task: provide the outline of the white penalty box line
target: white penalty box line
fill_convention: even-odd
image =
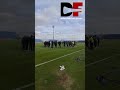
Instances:
[[[87,67],[98,63],[109,59],[117,55],[120,55],[120,54],[117,54],[110,56],[97,61],[90,63],[84,66]]]
[[[95,64],[106,60],[114,56],[110,56],[110,57],[105,58],[98,61],[93,62],[86,65],[85,67],[87,67]]]
[[[12,89],[13,90],[21,90],[27,88],[31,86],[34,86],[34,83],[30,83],[30,84],[25,85],[18,88]]]
[[[57,58],[51,60],[40,64],[35,65],[35,67],[37,67],[45,64],[59,59],[73,54],[81,51],[85,49],[81,49],[81,50],[76,51],[72,53],[67,54]],[[97,61],[86,65],[85,67],[87,67],[98,63],[109,59],[110,58],[111,58],[117,55],[120,55],[120,54],[116,54],[111,56],[110,56]],[[12,90],[20,90],[34,85],[34,83],[30,83],[30,84],[25,85],[18,88]]]
[[[81,49],[81,50],[76,51],[62,56],[48,61],[46,62],[35,65],[35,69],[37,67],[48,63],[62,58],[73,54],[81,51],[85,49]],[[23,89],[34,85],[34,83],[30,83],[30,84],[25,85],[18,88],[12,90],[22,90]]]
[[[35,65],[35,68],[42,65],[46,64],[50,62],[55,61],[57,60],[65,57],[73,54],[81,51],[85,49],[82,49],[77,51],[64,55],[59,57],[45,62]]]

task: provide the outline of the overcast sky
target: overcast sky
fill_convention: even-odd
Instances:
[[[86,33],[92,33],[97,32],[95,33],[110,34],[116,34],[120,33],[120,0],[86,0]]]
[[[35,32],[36,38],[46,39],[48,38],[52,38],[52,25],[55,25],[55,30],[56,38],[62,39],[64,38],[71,39],[75,38],[76,39],[84,39],[85,23],[85,18],[84,16],[85,14],[83,13],[79,16],[83,19],[79,20],[60,20],[60,2],[63,1],[71,2],[74,1],[80,1],[78,0],[35,0],[35,12],[34,10],[34,0],[1,0],[0,7],[0,31],[12,31],[21,33],[30,32],[34,32],[35,29]],[[120,33],[120,9],[119,11],[120,5],[120,0],[92,0],[86,0],[86,22],[86,33],[96,32],[99,33]],[[34,19],[35,18],[35,28],[34,25]],[[88,4],[87,5],[87,1],[90,3]],[[34,17],[34,13],[35,13],[35,17]],[[82,1],[84,0],[80,0]]]
[[[61,2],[65,1],[69,2],[78,1],[84,1],[82,0],[35,0],[35,35],[37,39],[41,39],[45,40],[52,39],[53,34],[53,30],[52,26],[54,25],[55,26],[54,31],[55,29],[55,39],[61,40],[65,39],[70,40],[84,40],[85,32],[85,12],[84,7],[82,8],[83,10],[82,14],[80,16],[81,19],[77,20],[71,20],[73,19],[67,20],[60,19],[60,6]]]
[[[34,8],[35,4],[34,0],[1,0],[0,3],[0,31],[4,31],[15,32],[22,35],[22,34],[26,34],[33,33],[35,30],[34,23],[35,25],[34,18],[35,20],[34,14],[35,16],[35,12]]]

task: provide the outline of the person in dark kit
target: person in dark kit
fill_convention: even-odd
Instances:
[[[28,50],[29,37],[28,36],[24,36],[23,40],[24,38],[24,50]]]
[[[34,50],[35,48],[35,39],[34,35],[31,35],[29,38],[29,43],[30,41],[29,46],[30,51],[31,50]]]
[[[73,43],[74,41],[73,47],[76,46],[76,42],[74,40]]]
[[[57,49],[57,41],[54,41],[54,45]]]
[[[100,40],[99,36],[95,35],[89,35],[87,36],[86,34],[85,38],[86,36],[85,44],[87,48],[92,50],[97,47],[99,46]]]
[[[64,40],[63,43],[64,47],[66,47],[66,42]]]
[[[45,41],[44,43],[44,47],[50,47],[50,41]]]
[[[46,40],[44,43],[44,47],[46,47]]]
[[[29,36],[24,36],[21,41],[22,45],[22,49],[25,50],[34,50],[35,48],[35,36],[33,35]]]
[[[29,37],[27,36],[25,36],[25,50],[28,50],[29,48]]]
[[[61,49],[61,41],[58,41],[58,44]]]
[[[28,50],[32,50],[32,40],[31,35],[28,39]]]
[[[21,42],[22,44],[22,49],[25,50],[25,36],[24,36],[21,41],[23,42]]]
[[[68,46],[71,47],[72,46],[72,42],[70,41],[67,42],[67,48]]]
[[[69,47],[69,42],[67,40],[66,43],[67,47]]]
[[[94,43],[94,47],[97,47],[97,43],[98,45],[96,36],[97,35],[93,36]]]
[[[85,43],[86,47],[89,47],[89,38],[86,34],[85,39]]]
[[[48,47],[50,47],[50,41],[48,41]]]
[[[72,45],[70,46],[74,47],[75,46],[75,42],[73,40],[71,43]]]
[[[34,52],[35,48],[35,35],[33,35],[32,40],[32,47],[33,47],[32,49]]]
[[[97,38],[97,46],[99,46],[100,42],[100,38],[99,37],[95,37]]]
[[[94,48],[94,41],[92,35],[89,40],[91,41],[89,41],[90,43],[90,49],[93,50]]]
[[[53,48],[54,42],[55,41],[51,41],[51,48]]]

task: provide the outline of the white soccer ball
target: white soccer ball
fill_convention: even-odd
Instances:
[[[60,71],[66,70],[65,69],[64,65],[61,65],[60,67]]]

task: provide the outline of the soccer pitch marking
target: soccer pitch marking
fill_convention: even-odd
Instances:
[[[120,55],[120,54],[117,54],[110,56],[97,61],[86,65],[85,67],[87,67],[95,64],[106,60],[113,57],[117,55]],[[15,89],[11,89],[14,90],[20,90],[34,85],[34,83],[30,83],[30,84],[25,85]],[[66,54],[66,55],[56,58],[56,60],[70,55],[78,52],[83,50],[85,49],[81,49],[81,50],[73,52],[73,53]],[[35,65],[35,69],[37,67],[45,64],[53,61],[55,61],[55,59],[54,59],[51,61],[52,60],[39,64],[37,64],[38,66]]]
[[[25,85],[15,89],[11,89],[14,90],[21,90],[34,85],[34,83],[30,83],[30,84]]]
[[[50,62],[55,61],[62,58],[73,54],[81,51],[85,49],[82,49],[77,51],[64,55],[59,57],[48,61],[46,62],[35,65],[35,68],[42,65],[46,64]],[[23,89],[34,85],[34,83],[30,83],[30,84],[25,85],[18,88],[12,90],[22,90]]]
[[[95,64],[106,60],[111,58],[117,55],[120,55],[120,54],[116,54],[105,58],[92,63],[85,65],[85,67],[87,67]],[[120,85],[118,85],[116,86],[111,88],[116,88],[120,87]]]
[[[117,55],[120,55],[120,54],[117,54],[110,56],[97,61],[90,63],[84,66],[87,67],[95,64],[109,59]]]
[[[82,49],[77,51],[64,55],[59,57],[45,62],[35,65],[35,68],[48,63],[54,61],[56,61],[57,60],[65,57],[73,54],[81,51],[85,49]]]
[[[107,57],[103,59],[90,63],[85,66],[86,67],[90,66],[95,64],[106,60],[114,56],[109,56],[111,57]]]

